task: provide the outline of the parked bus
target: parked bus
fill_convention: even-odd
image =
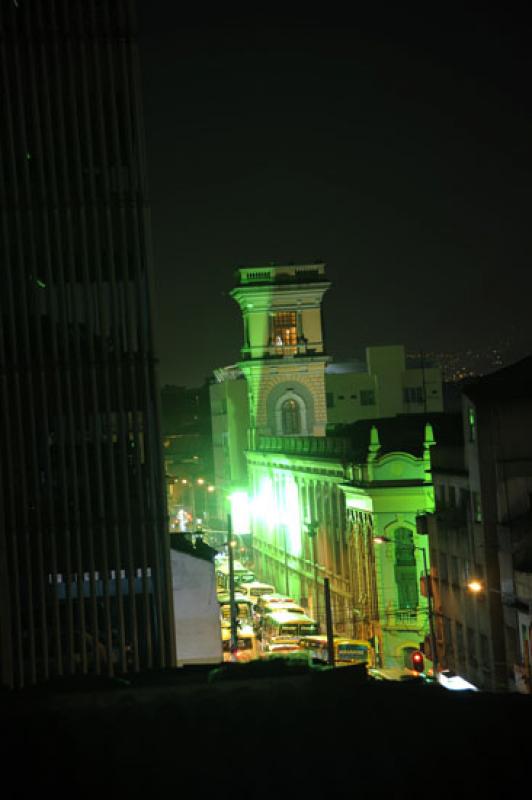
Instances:
[[[275,592],[275,588],[269,584],[256,581],[250,582],[243,582],[239,584],[239,592],[246,596],[256,604],[261,596],[273,594]]]
[[[352,639],[338,636],[333,636],[334,662],[335,666],[343,666],[364,663],[366,663],[368,668],[373,667],[375,662],[374,651],[369,641]],[[301,638],[299,645],[302,649],[308,652],[309,656],[313,661],[324,664],[328,664],[328,644],[326,635],[315,635],[311,636],[305,636]]]
[[[285,594],[278,593],[269,594],[265,593],[259,597],[256,603],[256,609],[259,614],[263,615],[273,609],[278,605],[284,607],[288,604],[296,605],[296,601]]]
[[[237,622],[240,628],[246,627],[253,628],[253,602],[239,593],[235,593],[234,601],[237,608]],[[218,601],[220,605],[220,618],[222,627],[230,627],[231,621],[230,602],[230,598],[229,594],[218,594]]]
[[[251,661],[260,657],[257,638],[254,632],[248,629],[239,631],[237,638],[237,650],[231,655],[230,643],[231,645],[231,632],[229,628],[222,628],[222,636],[223,658],[224,662],[230,662],[233,660],[232,655],[234,655],[234,660],[241,662]]]
[[[222,562],[216,567],[217,589],[218,591],[225,592],[229,592],[229,562],[227,560]],[[255,574],[245,567],[238,561],[234,561],[234,573],[235,587],[238,587],[240,583],[247,583],[255,581]]]
[[[293,613],[286,609],[269,613],[264,616],[261,623],[260,634],[263,652],[273,652],[286,649],[299,650],[299,642],[303,636],[318,634],[319,628],[317,622],[305,614]]]

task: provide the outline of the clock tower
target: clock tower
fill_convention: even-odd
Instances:
[[[325,366],[329,359],[324,352],[321,305],[323,297],[330,285],[325,276],[325,264],[317,264],[240,268],[238,272],[239,284],[231,293],[241,309],[244,326],[244,342],[240,367],[247,381],[250,419],[250,446],[254,447],[257,435],[276,436],[324,436],[326,426]]]

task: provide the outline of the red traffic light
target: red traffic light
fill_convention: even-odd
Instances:
[[[423,672],[424,668],[424,659],[423,654],[419,651],[414,651],[411,655],[412,669],[418,672]]]

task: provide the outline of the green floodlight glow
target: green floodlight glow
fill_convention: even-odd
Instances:
[[[240,535],[249,534],[251,531],[248,494],[244,491],[235,491],[229,496],[233,534]]]
[[[258,491],[254,497],[251,505],[254,519],[256,520],[258,529],[271,536],[276,529],[284,528],[286,532],[286,542],[287,548],[292,555],[298,556],[302,553],[301,532],[302,524],[301,520],[299,490],[296,482],[292,475],[287,475],[279,485],[279,492],[277,498],[273,486],[272,477],[262,476]]]
[[[300,556],[301,552],[301,525],[300,507],[298,486],[293,476],[289,475],[285,479],[284,487],[283,508],[281,514],[282,523],[286,526],[287,534],[287,546],[290,553],[295,556]]]
[[[258,493],[254,496],[252,505],[253,515],[260,525],[265,528],[271,533],[275,527],[277,521],[276,506],[272,480],[270,477],[264,476],[261,479]]]

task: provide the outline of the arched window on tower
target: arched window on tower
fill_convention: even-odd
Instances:
[[[274,408],[274,429],[277,435],[293,435],[295,436],[308,435],[308,427],[309,425],[307,407],[303,398],[299,393],[292,388],[289,388],[276,400]]]
[[[282,433],[285,435],[296,435],[301,433],[301,416],[298,403],[293,399],[286,399],[283,403],[281,408],[282,422]]]

